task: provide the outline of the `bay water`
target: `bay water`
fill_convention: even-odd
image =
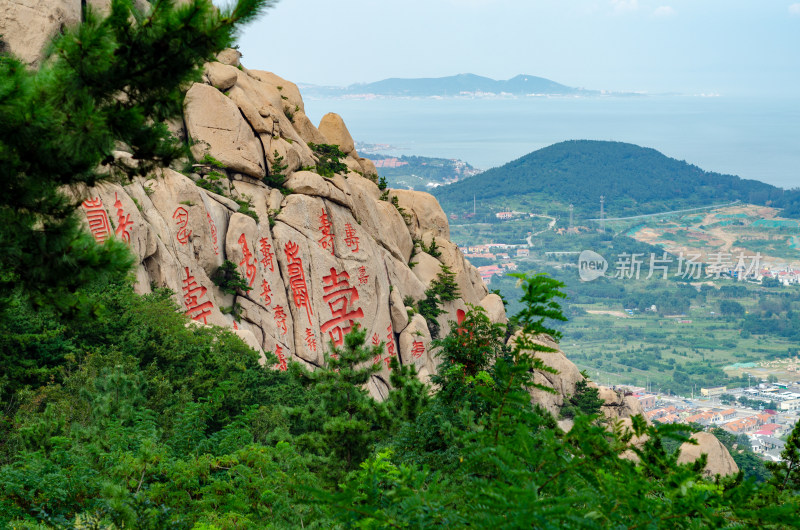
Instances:
[[[306,99],[306,113],[316,124],[327,111],[341,114],[355,141],[390,145],[389,153],[461,159],[481,169],[496,167],[543,147],[565,140],[578,139],[622,141],[656,149],[668,156],[691,163],[705,170],[759,180],[785,188],[800,187],[800,97],[779,99],[714,96],[643,95],[637,96],[482,98],[408,98]]]

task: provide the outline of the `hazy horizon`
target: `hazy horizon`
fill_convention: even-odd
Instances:
[[[800,3],[789,0],[705,0],[578,0],[568,3],[551,0],[410,0],[401,4],[368,0],[329,2],[318,0],[283,0],[258,21],[245,29],[239,41],[247,68],[269,70],[292,81],[320,85],[343,86],[392,78],[444,77],[461,73],[472,73],[496,79],[508,79],[520,73],[542,77],[570,86],[598,90],[766,96],[795,94],[800,81],[800,55],[793,52],[800,47]]]

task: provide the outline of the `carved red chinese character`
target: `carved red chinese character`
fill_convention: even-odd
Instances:
[[[210,315],[213,305],[211,301],[200,303],[200,299],[206,295],[207,289],[202,286],[197,284],[195,277],[191,275],[189,267],[185,267],[186,278],[183,281],[183,295],[184,303],[187,309],[186,314],[196,321],[202,320],[204,324],[207,324],[207,317]]]
[[[213,249],[215,253],[215,255],[219,255],[218,242],[217,233],[217,229],[215,223],[209,213],[207,211],[207,219],[210,226],[210,233],[211,231]]]
[[[420,358],[424,353],[424,343],[420,341],[413,341],[412,346],[411,353],[413,358]]]
[[[380,345],[380,341],[379,337],[377,333],[374,333],[372,337],[372,346],[376,346]],[[374,356],[373,360],[373,364],[379,364],[381,361],[381,354],[380,352]]]
[[[390,365],[391,361],[391,357],[386,357],[384,360],[387,369],[391,371],[391,367]]]
[[[114,207],[117,208],[117,227],[114,234],[116,235],[125,242],[130,243],[130,227],[134,224],[130,219],[130,214],[125,215],[122,203],[118,197],[118,195],[115,191],[115,200]]]
[[[352,304],[358,301],[359,297],[357,289],[349,285],[349,274],[344,271],[338,274],[332,266],[329,275],[323,277],[323,289],[324,293],[323,300],[328,303],[333,318],[321,325],[321,331],[328,334],[337,347],[342,347],[344,340],[344,336],[351,331],[355,318],[363,318],[363,312],[361,308],[352,309]]]
[[[84,201],[82,204],[88,221],[90,232],[98,243],[103,243],[108,237],[110,233],[110,225],[109,220],[101,199],[98,197],[93,199]]]
[[[359,269],[359,274],[358,279],[360,284],[365,285],[367,284],[369,280],[369,276],[366,272],[366,270],[365,266],[360,266]]]
[[[245,275],[248,281],[248,286],[252,287],[256,277],[257,270],[255,262],[251,263],[253,256],[247,244],[245,236],[243,232],[238,239],[238,242],[241,246],[243,255],[243,259],[239,262],[239,266],[245,265]]]
[[[466,332],[466,330],[462,325],[465,319],[466,314],[464,310],[460,309],[458,309],[456,313],[457,319],[457,326],[458,324],[457,333],[460,335]]]
[[[319,219],[320,225],[319,229],[323,235],[319,242],[321,246],[332,254],[334,253],[334,235],[332,231],[332,224],[327,213],[323,209]]]
[[[311,351],[316,352],[317,350],[317,345],[316,338],[312,330],[306,327],[305,334],[305,340],[308,347]]]
[[[271,246],[267,238],[261,238],[259,242],[262,255],[261,263],[266,271],[268,267],[271,272],[274,272],[274,264],[273,259],[274,255],[272,251]]]
[[[287,371],[288,367],[287,359],[280,344],[276,344],[275,350],[275,354],[278,358],[278,362],[277,366],[279,370],[283,371]]]
[[[294,303],[298,309],[305,307],[310,322],[311,320],[312,312],[308,290],[303,268],[302,259],[298,256],[299,248],[296,243],[289,241],[285,246],[289,276],[289,281],[293,296]]]
[[[264,300],[267,307],[271,306],[271,288],[267,280],[263,278],[262,283],[262,289],[261,296]]]
[[[387,351],[391,357],[392,356],[396,355],[394,339],[393,332],[391,324],[387,327]]]
[[[278,327],[281,331],[284,336],[287,332],[286,318],[287,317],[282,306],[276,305],[274,308],[274,318],[276,323]]]
[[[355,230],[350,223],[345,223],[345,244],[354,252],[359,252],[359,239],[357,235]]]
[[[188,211],[182,207],[178,207],[174,212],[172,217],[175,220],[178,227],[178,232],[176,237],[179,243],[186,245],[193,232],[185,230],[188,224]]]

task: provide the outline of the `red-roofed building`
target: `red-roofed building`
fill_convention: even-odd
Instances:
[[[654,421],[656,421],[663,424],[670,424],[675,423],[680,421],[680,417],[676,414],[672,413],[674,414],[667,414],[666,416],[659,418]]]
[[[771,414],[760,414],[744,418],[740,418],[725,424],[721,427],[731,432],[738,433],[749,431],[757,428],[760,426],[770,422]]]
[[[783,426],[776,424],[766,424],[761,426],[761,428],[754,434],[760,434],[772,436],[776,436]]]

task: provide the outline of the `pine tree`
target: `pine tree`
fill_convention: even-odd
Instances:
[[[779,491],[800,492],[800,421],[794,427],[785,444],[784,449],[781,453],[782,461],[778,462],[767,462],[766,467],[774,474],[770,481]]]
[[[238,27],[252,20],[275,0],[238,0],[231,9],[217,10],[209,0],[194,0],[178,7],[175,0],[155,0],[147,13],[134,9],[132,0],[113,0],[108,18],[100,19],[88,8],[82,24],[68,29],[51,44],[39,70],[30,70],[19,60],[6,54],[0,55],[0,124],[0,187],[0,248],[0,304],[7,305],[14,290],[24,292],[39,303],[55,305],[66,311],[82,307],[74,290],[99,276],[125,274],[134,262],[125,244],[112,238],[100,247],[81,229],[74,210],[85,197],[80,197],[80,185],[92,186],[103,180],[144,174],[184,156],[186,148],[168,132],[166,121],[182,114],[183,90],[200,76],[202,64],[233,43]],[[132,153],[133,164],[111,155],[118,148]]]
[[[459,298],[460,292],[458,285],[455,278],[455,273],[450,269],[451,268],[443,263],[440,266],[440,271],[437,275],[436,279],[431,283],[431,287],[434,289],[435,293],[442,302],[453,301]],[[435,247],[435,239],[431,245]]]
[[[461,295],[455,279],[455,274],[446,264],[440,264],[440,271],[435,279],[432,280],[428,289],[424,292],[425,298],[419,301],[417,307],[420,313],[425,319],[432,337],[435,339],[439,337],[440,328],[437,317],[445,312],[442,308],[443,303],[456,300]]]
[[[374,400],[365,388],[372,375],[381,370],[380,360],[373,362],[383,353],[383,345],[365,347],[366,330],[354,330],[345,336],[342,349],[333,347],[331,353],[325,353],[325,366],[311,372],[296,363],[292,365],[302,383],[314,392],[315,401],[289,411],[304,433],[297,437],[297,443],[311,452],[317,454],[323,467],[323,474],[334,480],[340,478],[342,473],[353,470],[367,458],[373,445],[386,431],[391,422],[385,405]]]

